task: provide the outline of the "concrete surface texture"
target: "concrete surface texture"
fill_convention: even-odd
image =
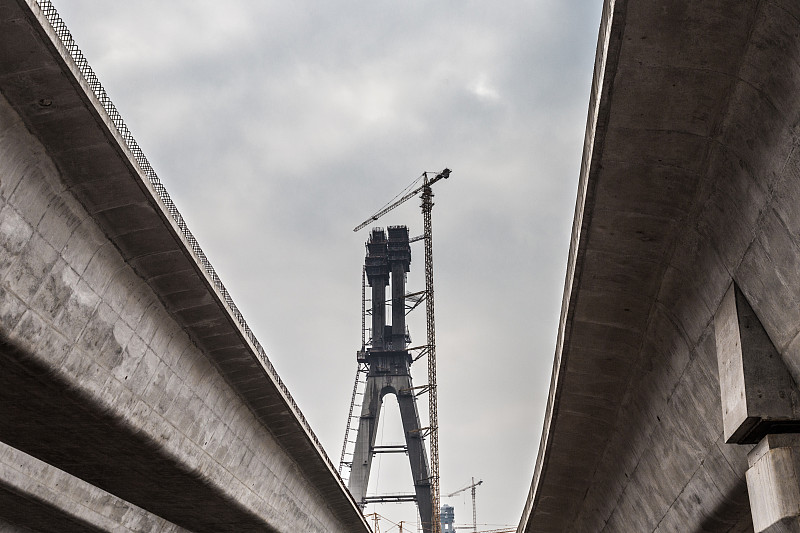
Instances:
[[[798,411],[798,392],[793,379],[757,317],[736,284],[732,285],[717,311],[714,322],[724,433],[726,443],[755,444],[770,433],[796,431],[800,430]]]
[[[755,531],[771,533],[791,532],[800,530],[800,434],[773,434],[766,437],[749,453],[748,460],[750,468],[747,472],[747,481],[754,526]]]
[[[519,527],[519,532],[586,531],[780,531],[755,520],[758,512],[750,507],[768,488],[749,484],[747,455],[753,445],[726,444],[714,319],[734,281],[766,334],[795,392],[800,373],[800,157],[798,142],[800,112],[800,4],[787,0],[653,0],[645,1],[609,0],[604,3],[572,242],[548,410],[530,494]]]
[[[74,62],[34,1],[0,0],[0,296],[0,437],[3,453],[0,463],[0,501],[0,525],[21,531],[63,531],[64,524],[74,524],[73,531],[221,531],[346,532],[367,531],[368,526],[277,377],[255,347],[188,242]],[[24,501],[37,513],[22,513],[11,502]]]
[[[22,523],[28,526],[22,531],[83,532],[113,531],[126,532],[149,531],[163,533],[180,533],[188,531],[123,500],[3,443],[0,443],[0,506],[6,516],[17,524]],[[0,531],[16,531],[9,522],[0,522]]]

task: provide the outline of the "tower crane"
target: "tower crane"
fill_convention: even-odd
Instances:
[[[476,508],[476,487],[483,483],[482,479],[475,482],[474,477],[470,479],[473,480],[471,484],[452,493],[446,495],[443,497],[448,498],[457,495],[471,488],[472,503],[473,519],[473,532],[476,533],[477,531]]]
[[[414,197],[420,195],[424,229],[423,234],[425,253],[426,333],[428,364],[429,424],[430,452],[430,482],[432,513],[431,533],[441,533],[440,512],[438,433],[438,419],[435,336],[433,268],[432,235],[431,213],[433,205],[433,194],[431,186],[442,179],[447,179],[451,173],[450,169],[446,168],[429,178],[433,172],[425,172],[419,177],[423,180],[422,185],[405,194],[398,199],[389,203],[352,230],[356,232],[371,224],[387,213]],[[418,183],[418,178],[409,188]]]

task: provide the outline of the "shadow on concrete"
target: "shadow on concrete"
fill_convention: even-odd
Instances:
[[[753,533],[753,528],[748,494],[745,480],[741,479],[729,493],[725,495],[723,502],[710,512],[700,524],[700,531],[711,533]]]
[[[0,338],[0,440],[20,450],[180,526],[198,532],[212,532],[275,531],[262,520],[184,468],[149,439],[125,426],[95,403],[38,363],[6,339]],[[13,505],[5,506],[0,492],[0,516],[11,521],[18,519]]]
[[[101,530],[67,516],[55,510],[45,502],[25,497],[10,490],[0,487],[0,517],[12,524],[24,526],[23,531],[29,531],[39,533],[62,533],[66,531],[77,533],[103,533]],[[0,521],[0,530],[3,530],[2,523]]]

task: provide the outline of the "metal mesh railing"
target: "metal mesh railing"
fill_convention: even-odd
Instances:
[[[244,333],[255,348],[261,361],[285,395],[296,416],[308,433],[332,471],[337,471],[310,426],[267,356],[265,351],[253,333],[195,238],[152,167],[83,54],[75,42],[69,30],[50,0],[35,0],[50,25],[68,52],[81,74],[104,109],[124,141],[142,172],[146,175],[166,209],[179,228],[199,263],[204,269]]]

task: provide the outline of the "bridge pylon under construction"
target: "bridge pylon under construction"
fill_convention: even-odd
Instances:
[[[349,489],[362,508],[368,503],[390,500],[380,497],[367,498],[367,489],[373,457],[378,453],[406,452],[409,459],[414,485],[414,494],[406,496],[408,500],[417,502],[423,531],[430,533],[433,515],[429,466],[424,440],[424,428],[420,428],[420,422],[411,374],[412,357],[407,348],[409,340],[405,322],[406,312],[405,279],[410,269],[411,255],[408,228],[404,226],[389,226],[385,232],[382,228],[373,229],[367,243],[365,266],[366,278],[371,289],[371,340],[358,353],[359,365],[366,365],[366,378],[349,479]],[[405,437],[405,446],[375,446],[382,401],[386,394],[396,394]],[[387,324],[386,307],[386,287],[391,285],[391,325]],[[394,496],[391,501],[403,501]]]

